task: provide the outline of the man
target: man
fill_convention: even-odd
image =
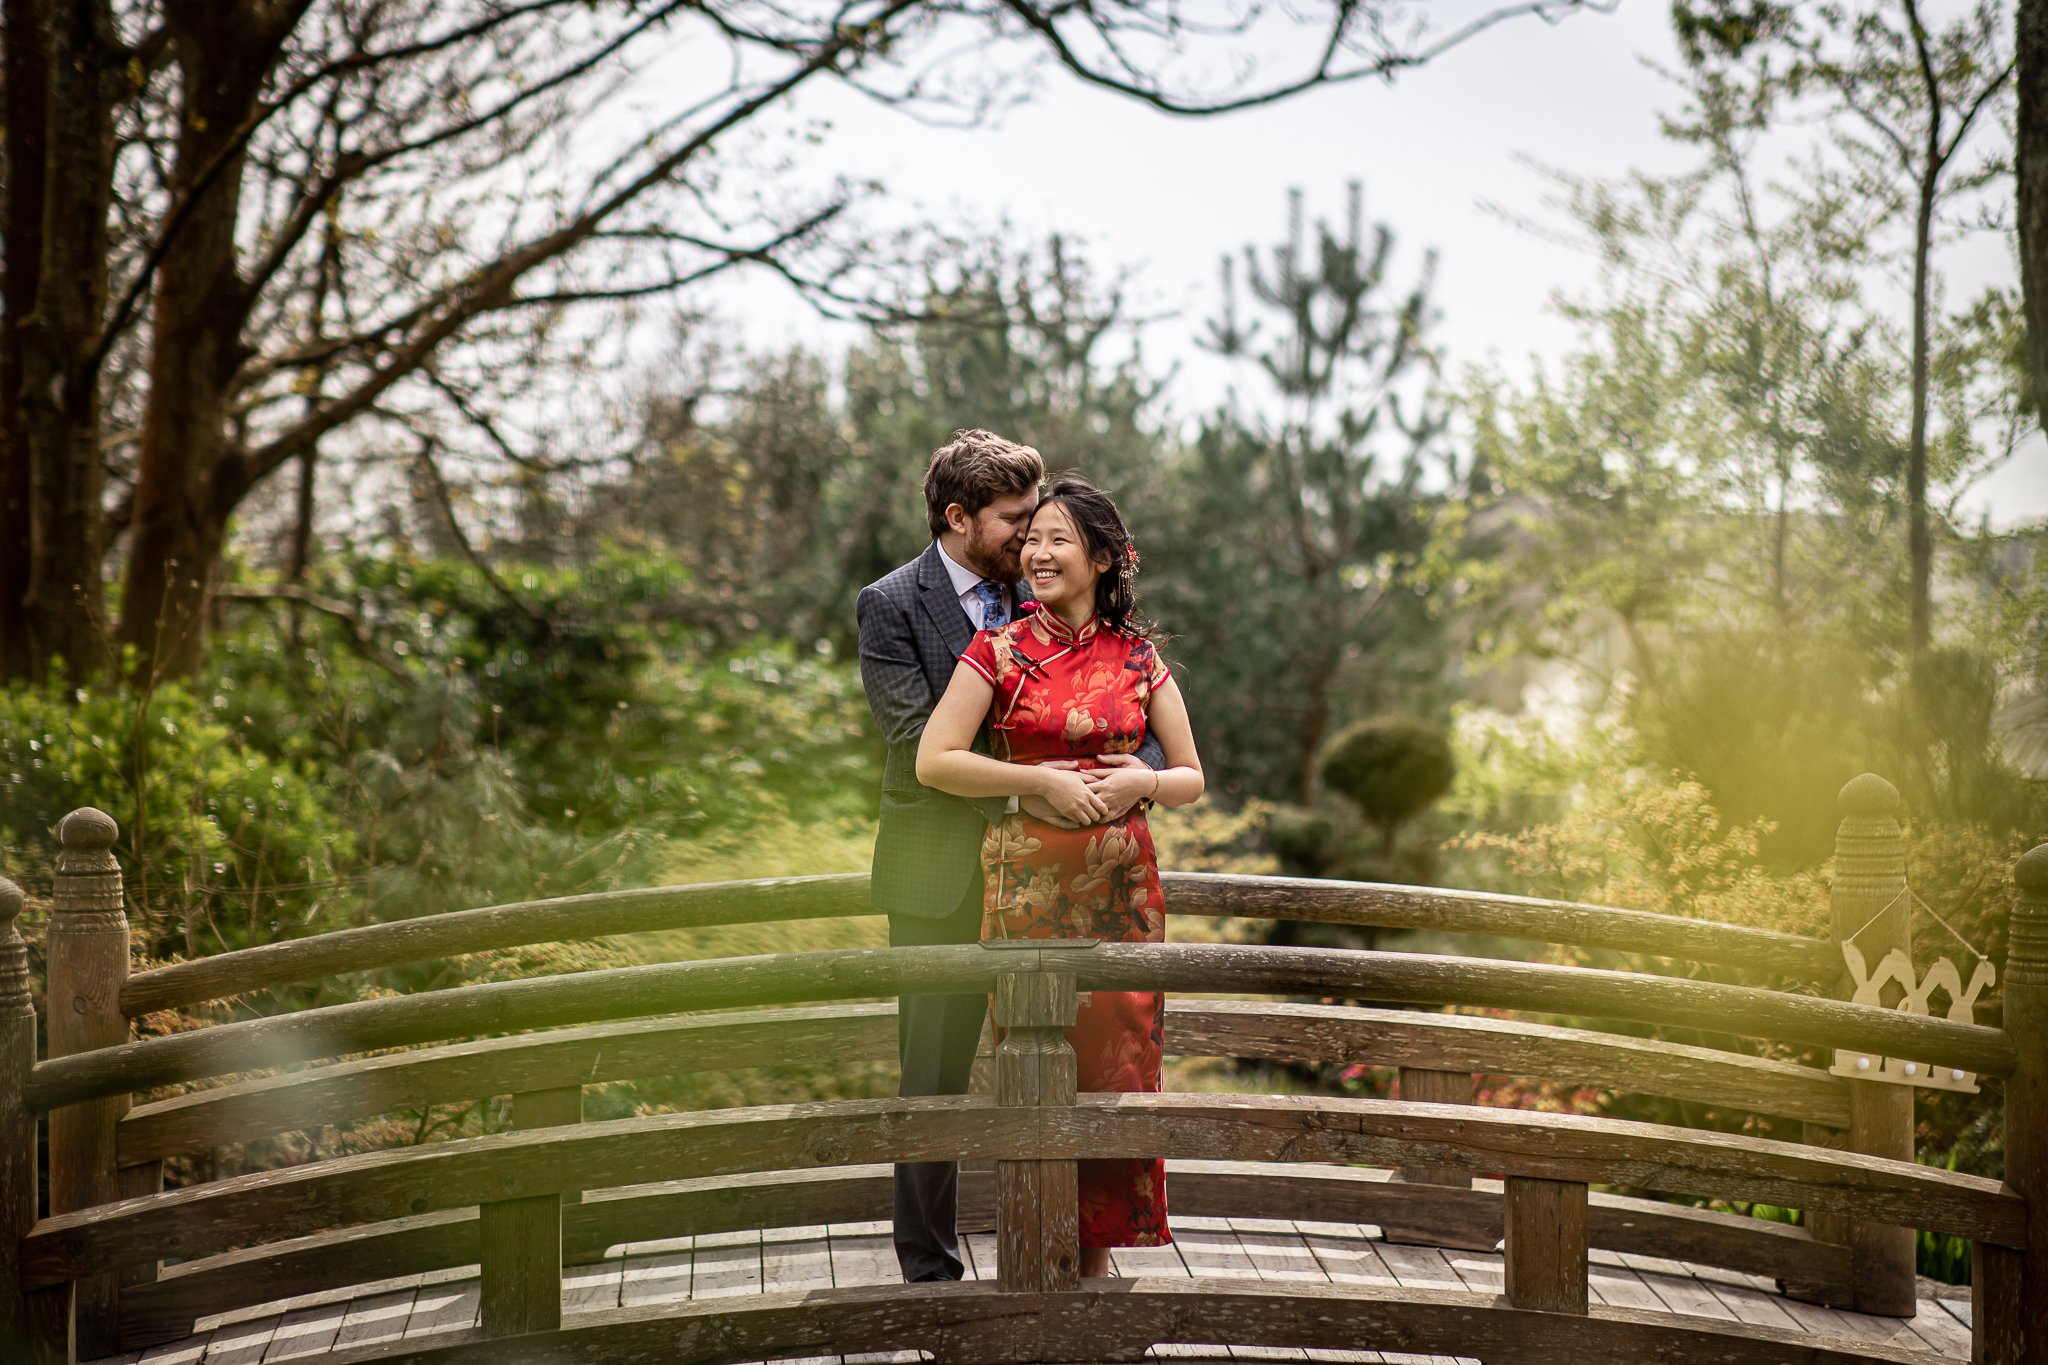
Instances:
[[[1039,452],[979,429],[960,431],[931,458],[923,487],[932,542],[918,557],[863,589],[857,603],[862,678],[867,698],[887,747],[870,902],[889,917],[891,947],[973,943],[979,939],[983,893],[979,849],[987,827],[1017,810],[1058,823],[1054,812],[1038,798],[967,800],[928,789],[915,780],[915,753],[925,725],[976,630],[1007,623],[1029,594],[1021,580],[1021,550],[1045,471]],[[965,1094],[987,1003],[982,995],[906,996],[899,1001],[900,1095]],[[905,1281],[958,1280],[963,1272],[957,1246],[957,1165],[950,1162],[898,1163],[894,1183],[895,1244]],[[1157,741],[1148,740],[1138,755],[1156,769],[1164,765]]]

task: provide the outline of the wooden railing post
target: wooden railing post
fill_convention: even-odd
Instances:
[[[556,1330],[561,1326],[562,1195],[547,1194],[486,1203],[479,1207],[481,1294],[481,1325],[486,1336],[497,1337]],[[579,1124],[582,1120],[582,1088],[577,1086],[515,1094],[512,1098],[512,1128],[521,1130]]]
[[[2027,1201],[2027,1246],[2024,1251],[1973,1243],[1973,1359],[1983,1365],[2048,1365],[2048,844],[2037,846],[2019,860],[2014,876],[2019,891],[2011,918],[2003,986],[2003,1028],[2015,1049],[2018,1065],[2004,1086],[2005,1185]]]
[[[1034,951],[1032,964],[1003,972],[996,979],[994,1010],[997,1027],[1004,1031],[996,1052],[996,1100],[1003,1107],[1073,1105],[1077,1095],[1077,1060],[1062,1031],[1076,1022],[1079,1013],[1074,972],[1040,967]],[[998,1265],[1001,1288],[1015,1292],[1077,1289],[1079,1285],[1078,1202],[1077,1167],[1074,1161],[998,1160],[996,1167]]]
[[[1585,1183],[1509,1176],[1504,1183],[1504,1290],[1511,1307],[1584,1315],[1589,1312],[1588,1249],[1588,1188]]]
[[[1893,948],[1911,954],[1911,897],[1905,876],[1905,841],[1897,816],[1901,804],[1897,788],[1881,777],[1866,772],[1847,783],[1838,795],[1843,816],[1837,831],[1830,922],[1835,943],[1853,942],[1872,968]],[[1809,1215],[1808,1226],[1814,1236],[1849,1247],[1849,1284],[1810,1294],[1862,1312],[1907,1317],[1916,1312],[1916,1239],[1915,1230],[1841,1216]],[[1845,1144],[1853,1152],[1911,1162],[1914,1156],[1914,1092],[1910,1087],[1891,1083],[1849,1079],[1851,1121]],[[1845,999],[1853,992],[1853,984],[1845,969],[1836,994]]]
[[[64,817],[57,829],[59,848],[47,948],[48,1051],[52,1058],[118,1045],[130,1040],[131,1030],[120,1004],[121,988],[129,972],[130,944],[121,871],[111,851],[119,830],[114,820],[99,809],[81,808]],[[56,1109],[49,1118],[51,1212],[61,1213],[110,1203],[122,1197],[117,1162],[116,1126],[130,1105],[126,1095]],[[78,1281],[75,1288],[76,1350],[85,1358],[113,1355],[118,1349],[118,1275],[102,1274]]]
[[[38,1115],[24,1103],[24,1091],[36,1058],[36,1025],[26,947],[15,923],[25,899],[18,885],[0,877],[0,1342],[19,1343],[25,1360],[35,1365],[67,1365],[71,1358],[69,1285],[25,1295],[20,1277],[20,1243],[39,1217]]]

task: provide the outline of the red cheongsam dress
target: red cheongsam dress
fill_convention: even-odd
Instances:
[[[995,686],[990,723],[996,757],[1027,763],[1135,752],[1145,738],[1148,701],[1169,674],[1149,639],[1101,626],[1093,617],[1076,632],[1051,611],[1033,609],[1006,626],[980,632],[961,659]],[[1114,942],[1162,942],[1164,904],[1154,848],[1142,803],[1114,822],[1070,831],[1017,813],[991,829],[981,849],[985,881],[983,939],[1091,937]],[[1077,1023],[1065,1033],[1077,1056],[1079,1090],[1158,1093],[1161,1083],[1163,994],[1156,992],[1083,992]],[[1163,1160],[1103,1159],[1079,1161],[1080,1245],[1094,1247],[1163,1245],[1170,1241]]]

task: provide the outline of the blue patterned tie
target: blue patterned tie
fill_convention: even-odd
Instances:
[[[980,629],[993,629],[1008,624],[1010,617],[1004,603],[1001,586],[991,580],[983,579],[975,587],[974,592],[980,608]]]

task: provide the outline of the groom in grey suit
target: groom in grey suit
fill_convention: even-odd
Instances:
[[[870,902],[889,917],[891,947],[973,943],[979,939],[983,893],[979,849],[987,828],[1020,809],[1019,798],[968,800],[926,788],[915,777],[915,755],[924,726],[976,630],[1009,622],[1029,593],[1022,583],[1020,553],[1045,472],[1039,452],[982,430],[966,430],[934,453],[923,484],[932,543],[916,558],[863,589],[857,603],[861,673],[867,698],[887,747]],[[899,1002],[900,1095],[965,1094],[987,1003],[982,995],[903,997]],[[895,1246],[906,1281],[958,1280],[963,1272],[957,1245],[957,1165],[951,1162],[898,1163],[894,1186]],[[1029,796],[1020,805],[1027,814],[1059,823],[1051,808]],[[1149,739],[1137,755],[1157,769],[1164,765],[1157,742]]]

